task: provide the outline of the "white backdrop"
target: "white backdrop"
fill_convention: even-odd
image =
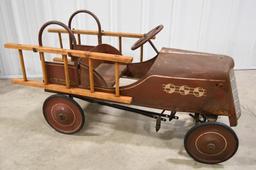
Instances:
[[[4,49],[3,44],[7,42],[28,43],[33,43],[37,44],[37,34],[39,29],[42,24],[49,20],[59,20],[67,24],[69,16],[76,10],[81,9],[88,9],[95,13],[99,18],[102,24],[103,30],[144,33],[148,31],[159,24],[163,24],[165,28],[159,35],[155,41],[156,46],[160,49],[162,47],[169,47],[186,49],[205,52],[226,54],[233,57],[236,63],[236,68],[243,69],[256,69],[256,0],[154,0],[56,0],[0,0],[0,77],[14,77],[21,74],[18,63],[19,63],[16,51]],[[40,76],[41,70],[38,55],[31,53],[25,53],[25,60],[27,67],[28,74],[31,76]],[[96,25],[90,18],[80,14],[75,20],[75,24],[76,28],[84,29],[95,29]],[[139,52],[132,52],[130,48],[135,39],[128,39],[122,44],[125,44],[124,54],[131,55],[138,61]],[[46,46],[57,46],[57,36],[44,33],[44,37]],[[97,38],[91,37],[83,37],[83,43],[95,44]],[[104,38],[102,42],[116,45],[117,41],[113,38]],[[149,58],[153,57],[153,51],[149,48],[145,48],[145,58]]]

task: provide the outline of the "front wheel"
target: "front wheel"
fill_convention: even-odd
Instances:
[[[209,122],[205,123],[199,124],[191,128],[187,133],[184,140],[184,145],[187,152],[193,159],[199,162],[209,164],[214,164],[223,162],[227,160],[233,156],[236,152],[238,148],[239,142],[237,136],[233,130],[228,126],[222,123],[214,122]]]
[[[84,116],[82,108],[79,105],[76,101],[69,97],[64,95],[52,95],[46,99],[43,105],[43,113],[45,118],[49,125],[57,131],[63,133],[68,134],[72,134],[78,132],[83,127],[84,123]]]

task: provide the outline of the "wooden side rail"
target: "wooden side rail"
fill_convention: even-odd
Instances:
[[[30,80],[25,81],[22,79],[14,79],[13,78],[12,83],[27,86],[34,87],[43,88],[50,91],[59,92],[67,94],[71,94],[81,96],[91,97],[96,99],[105,100],[121,103],[128,104],[130,104],[132,100],[132,97],[126,96],[118,96],[118,97],[114,94],[110,93],[100,92],[95,91],[94,93],[91,93],[91,91],[86,89],[76,88],[67,88],[63,85],[52,84],[48,84],[46,85],[40,81]]]
[[[140,38],[144,37],[144,34],[133,33],[119,32],[103,31],[102,32],[102,36],[109,36],[118,37],[135,38]],[[74,34],[78,34],[91,35],[98,35],[98,31],[90,30],[84,30],[74,29],[72,30]],[[52,28],[48,29],[48,32],[55,33],[66,33],[68,32],[64,29],[58,28]]]
[[[82,95],[95,98],[108,100],[116,102],[124,103],[128,104],[131,103],[131,97],[125,96],[120,96],[119,83],[119,63],[126,64],[132,62],[132,57],[119,55],[110,54],[93,52],[85,51],[74,50],[59,48],[48,47],[20,44],[8,43],[4,44],[5,48],[18,49],[23,76],[23,80],[17,79],[16,78],[15,83],[31,86],[42,87],[42,85],[45,89],[64,93],[71,94]],[[100,60],[114,62],[115,66],[115,74],[114,72],[116,84],[115,89],[115,94],[106,93],[102,92],[96,92],[94,88],[93,65],[93,60]],[[89,70],[90,90],[88,90],[77,88],[70,88],[70,78],[68,70],[68,60],[67,56],[69,55],[81,58],[88,58],[89,62]],[[48,80],[46,70],[45,62],[44,53],[49,53],[58,54],[62,55],[62,60],[64,63],[64,68],[65,82],[66,86],[54,84],[48,84]],[[22,50],[27,50],[35,52],[39,52],[42,68],[43,74],[43,78],[44,82],[42,83],[29,80],[27,78],[25,67]]]
[[[144,34],[132,33],[120,32],[102,31],[102,34],[100,35],[105,36],[118,37],[119,46],[118,47],[120,52],[122,53],[122,38],[140,38],[144,37]],[[90,30],[84,30],[74,29],[72,30],[74,34],[77,34],[78,42],[79,45],[81,45],[81,35],[98,35],[98,31]],[[63,48],[63,46],[61,34],[63,33],[67,33],[68,32],[64,29],[58,28],[51,28],[47,30],[49,31],[47,32],[53,33],[57,33],[59,38],[60,48]],[[141,46],[140,51],[140,60],[142,63],[143,59],[143,46]],[[155,39],[155,37],[151,38],[154,39]]]
[[[121,55],[110,54],[95,52],[85,51],[75,50],[65,49],[50,47],[41,46],[24,44],[7,43],[3,46],[6,48],[14,49],[25,50],[36,52],[43,52],[55,54],[66,55],[71,55],[76,57],[85,58],[89,58],[97,60],[101,60],[115,62],[122,63],[126,64],[131,63],[133,58],[129,56],[125,56]]]

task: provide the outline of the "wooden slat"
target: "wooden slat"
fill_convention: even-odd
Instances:
[[[115,94],[118,98],[120,96],[119,83],[119,63],[115,63]]]
[[[39,53],[40,57],[42,70],[43,76],[44,84],[48,84],[48,81],[46,69],[45,60],[44,53],[42,52]]]
[[[15,79],[14,78],[13,83],[28,86],[45,88],[46,90],[53,91],[57,93],[59,92],[61,93],[77,95],[82,96],[89,97],[97,99],[110,101],[127,104],[130,104],[132,100],[132,97],[126,96],[122,96],[116,97],[115,94],[102,92],[97,92],[91,93],[90,90],[78,88],[67,88],[63,85],[52,84],[44,85],[42,82],[33,80],[24,81],[23,79]]]
[[[64,88],[66,87],[62,85],[50,84],[45,86],[45,89],[48,90],[65,93],[70,94],[78,95],[83,96],[90,97],[98,99],[105,100],[122,103],[129,104],[131,103],[132,99],[131,97],[126,96],[122,96],[116,97],[115,94],[110,93],[98,92],[91,93],[90,90],[78,88],[68,88],[70,89]]]
[[[82,51],[74,50],[67,50],[70,51],[70,52],[71,55],[84,58],[88,58],[88,56],[92,59],[99,60],[110,61],[114,62],[127,63],[131,63],[132,61],[132,57],[125,56],[112,54],[101,53],[93,52]]]
[[[18,50],[19,54],[20,63],[23,76],[23,80],[26,81],[27,81],[26,69],[25,68],[24,59],[22,50]]]
[[[144,52],[143,48],[143,44],[140,48],[140,62],[143,62],[143,50]]]
[[[94,91],[94,82],[93,71],[94,67],[93,69],[93,63],[92,59],[90,59],[88,60],[89,64],[89,74],[90,88],[90,92],[93,93]]]
[[[77,34],[78,38],[78,44],[81,45],[81,38],[80,34]]]
[[[60,48],[63,48],[62,37],[60,32],[58,32],[58,36],[60,45]]]
[[[5,43],[5,48],[19,49],[24,50],[28,50],[36,52],[44,52],[57,54],[66,55],[70,55],[79,57],[84,58],[88,58],[88,55],[91,59],[108,61],[123,63],[131,63],[132,61],[132,57],[128,56],[119,55],[102,53],[85,51],[74,50],[57,48],[49,47],[36,46],[34,45],[21,44],[7,43],[6,45]]]
[[[65,83],[67,88],[70,88],[70,78],[68,68],[68,62],[67,55],[63,55],[64,69],[65,79]]]
[[[120,37],[133,38],[140,38],[144,37],[144,34],[133,33],[119,32],[103,31],[102,32],[102,36],[109,36],[118,37],[122,36]],[[90,30],[83,30],[75,29],[77,30],[73,30],[72,29],[73,33],[78,34],[95,35],[98,35],[98,31]],[[67,31],[65,29],[51,28],[47,30],[49,31],[48,32],[56,33],[60,32],[61,33],[67,33]],[[154,39],[153,37],[152,39]]]
[[[44,88],[44,86],[45,86],[43,82],[39,81],[31,80],[24,81],[23,79],[12,79],[12,83],[17,84],[18,84],[26,86],[35,87],[40,88]]]
[[[123,37],[119,36],[119,50],[121,54],[122,52],[122,38]]]

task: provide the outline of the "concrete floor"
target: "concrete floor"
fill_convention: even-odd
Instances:
[[[237,71],[236,73],[239,93],[242,111],[242,116],[239,121],[239,125],[234,128],[240,140],[240,146],[238,151],[234,157],[225,163],[214,165],[207,165],[195,162],[187,154],[183,147],[183,138],[186,132],[192,125],[191,118],[183,114],[180,120],[162,124],[161,130],[157,133],[154,131],[155,121],[149,118],[124,111],[102,106],[95,104],[91,104],[78,100],[86,114],[86,126],[80,133],[73,135],[65,135],[55,132],[45,121],[42,114],[42,105],[45,99],[52,94],[43,92],[42,89],[31,88],[10,84],[9,80],[0,80],[0,170],[45,169],[49,170],[66,169],[70,170],[77,169],[96,169],[101,170],[105,169],[118,170],[146,170],[187,169],[256,169],[256,147],[255,143],[256,139],[255,131],[256,117],[256,71]],[[225,118],[220,118],[220,121],[227,122]]]

